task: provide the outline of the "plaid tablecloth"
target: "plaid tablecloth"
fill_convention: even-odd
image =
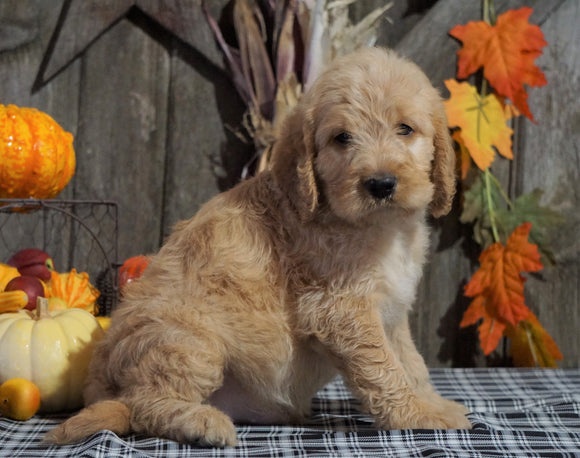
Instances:
[[[463,402],[471,412],[469,417],[474,426],[472,430],[426,430],[376,431],[367,417],[359,413],[358,405],[340,378],[327,386],[313,399],[313,417],[304,425],[264,427],[238,425],[238,446],[222,449],[204,448],[180,444],[170,441],[135,435],[121,438],[110,432],[103,431],[74,446],[59,447],[42,444],[42,437],[47,430],[64,420],[64,416],[37,416],[26,422],[18,422],[0,418],[0,456],[7,457],[199,457],[294,457],[298,456],[321,457],[362,457],[471,456],[475,457],[538,456],[580,456],[580,369],[569,370],[509,369],[433,369],[431,375],[435,387],[445,397]]]

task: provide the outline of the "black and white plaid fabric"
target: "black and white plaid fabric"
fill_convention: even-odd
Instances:
[[[37,416],[26,422],[17,422],[0,417],[0,456],[7,457],[202,457],[386,457],[408,457],[431,456],[435,457],[580,456],[580,369],[554,370],[528,369],[435,369],[431,371],[433,385],[445,397],[462,402],[469,408],[473,430],[426,430],[376,431],[367,417],[359,413],[358,405],[340,378],[323,389],[313,400],[313,417],[304,425],[263,427],[239,425],[238,430],[238,446],[222,449],[204,448],[180,444],[170,441],[136,435],[120,438],[108,431],[98,433],[79,444],[64,447],[48,446],[41,441],[44,433],[63,420],[65,416]]]

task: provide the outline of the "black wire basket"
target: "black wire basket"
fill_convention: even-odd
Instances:
[[[55,269],[59,272],[66,272],[74,268],[79,272],[87,272],[91,283],[98,288],[101,294],[98,300],[99,315],[109,315],[116,305],[118,298],[118,282],[117,278],[118,260],[118,203],[107,201],[17,199],[0,199],[0,262],[6,263],[12,254],[27,248],[37,248],[46,252],[53,258]]]

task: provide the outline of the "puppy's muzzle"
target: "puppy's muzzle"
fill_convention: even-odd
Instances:
[[[376,199],[380,200],[389,199],[394,193],[397,186],[397,177],[391,174],[387,174],[379,177],[373,177],[366,180],[363,183],[364,188],[368,191],[370,195]]]

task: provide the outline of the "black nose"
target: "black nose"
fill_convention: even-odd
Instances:
[[[376,177],[365,180],[363,184],[365,188],[374,198],[379,199],[385,199],[390,198],[393,194],[396,188],[397,184],[397,178],[394,176],[389,174],[380,177]]]

